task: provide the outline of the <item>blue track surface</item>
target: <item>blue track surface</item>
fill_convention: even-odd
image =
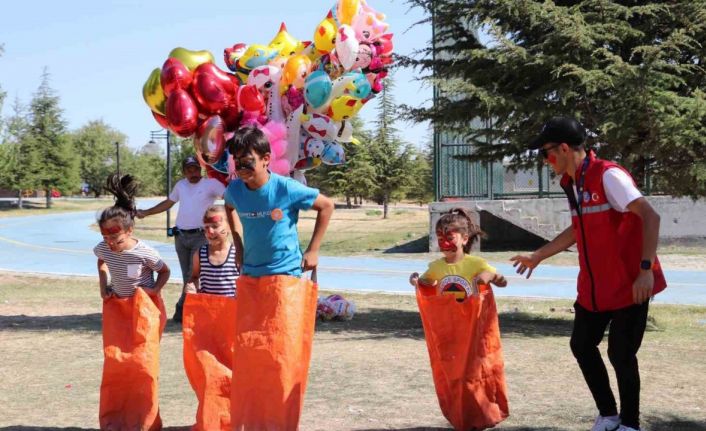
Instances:
[[[99,233],[89,228],[95,221],[95,212],[71,213],[0,219],[0,269],[30,273],[96,275],[96,259],[92,252],[93,247],[101,240]],[[405,259],[390,259],[366,257],[324,257],[320,257],[319,282],[322,288],[332,290],[369,291],[412,294],[412,290],[407,281],[409,274],[414,271],[423,272],[428,264],[427,260]],[[544,265],[537,268],[529,281],[516,275],[509,263],[490,262],[501,272],[509,277],[509,288],[495,290],[498,296],[513,296],[574,298],[578,267]],[[706,305],[706,271],[693,271],[667,270],[666,275],[669,287],[655,298],[655,302],[665,303]],[[172,280],[177,281],[182,279],[173,243],[148,242],[156,249],[171,268]],[[152,203],[141,202],[140,207],[146,207]]]

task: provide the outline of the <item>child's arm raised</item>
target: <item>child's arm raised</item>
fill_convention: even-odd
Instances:
[[[322,240],[334,210],[334,204],[332,200],[322,194],[319,194],[311,207],[318,212],[311,240],[303,256],[302,263],[302,267],[304,271],[311,270],[315,268],[318,264],[318,254]]]
[[[112,296],[112,294],[109,290],[108,285],[108,274],[109,270],[106,264],[100,257],[97,261],[97,266],[99,277],[99,284],[101,297],[104,299],[108,298]]]

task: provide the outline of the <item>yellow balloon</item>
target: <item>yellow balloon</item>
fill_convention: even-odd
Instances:
[[[285,65],[282,75],[282,86],[284,90],[291,85],[299,89],[304,88],[305,79],[311,66],[311,60],[305,55],[300,54],[291,56]]]
[[[359,8],[360,4],[360,0],[339,0],[338,4],[337,13],[337,17],[340,24],[345,24],[350,25],[353,19],[358,13]]]
[[[166,97],[162,89],[161,82],[161,68],[155,68],[150,74],[146,82],[144,83],[142,93],[145,101],[152,111],[161,115],[165,115],[165,109]]]
[[[332,101],[329,110],[329,117],[335,121],[340,121],[351,118],[357,114],[365,103],[360,99],[348,95],[344,95],[337,98]]]
[[[329,16],[326,18],[318,25],[314,35],[314,43],[317,51],[321,54],[328,54],[335,48],[335,39],[337,31],[338,30],[335,22],[329,13]]]
[[[181,47],[177,47],[170,52],[168,56],[170,58],[175,58],[181,61],[188,70],[193,71],[200,65],[204,63],[215,63],[215,60],[212,54],[207,50],[193,51]]]
[[[285,23],[282,23],[279,31],[269,44],[268,47],[273,50],[277,51],[278,55],[283,56],[287,56],[295,54],[297,50],[301,43],[296,39],[289,34],[286,27]]]

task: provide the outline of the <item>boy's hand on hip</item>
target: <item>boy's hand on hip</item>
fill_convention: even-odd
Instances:
[[[303,255],[302,262],[302,267],[303,271],[307,271],[312,270],[318,266],[318,251],[307,250]]]
[[[654,284],[654,276],[652,270],[641,270],[637,278],[633,284],[633,299],[635,304],[641,304],[648,300],[652,295],[653,288]]]

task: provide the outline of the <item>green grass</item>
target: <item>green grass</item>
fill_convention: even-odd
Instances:
[[[30,429],[57,431],[70,427],[94,430],[97,424],[99,384],[102,366],[100,301],[96,279],[18,276],[0,272],[0,418],[0,430],[24,431]],[[342,293],[345,297],[356,302],[359,311],[351,322],[317,322],[308,385],[301,426],[301,430],[448,429],[448,424],[440,413],[430,371],[428,354],[414,296]],[[498,298],[498,303],[511,417],[495,429],[518,431],[576,431],[589,429],[596,411],[568,345],[572,322],[571,301],[516,298]],[[642,376],[642,416],[645,429],[665,431],[694,431],[706,429],[706,399],[699,394],[706,385],[705,307],[652,305],[649,313],[654,324],[646,334],[639,356]],[[161,343],[160,408],[166,429],[181,430],[192,424],[197,402],[183,371],[181,327],[169,322]],[[180,287],[169,283],[164,292],[167,311],[170,316]],[[606,358],[605,342],[600,349]]]

